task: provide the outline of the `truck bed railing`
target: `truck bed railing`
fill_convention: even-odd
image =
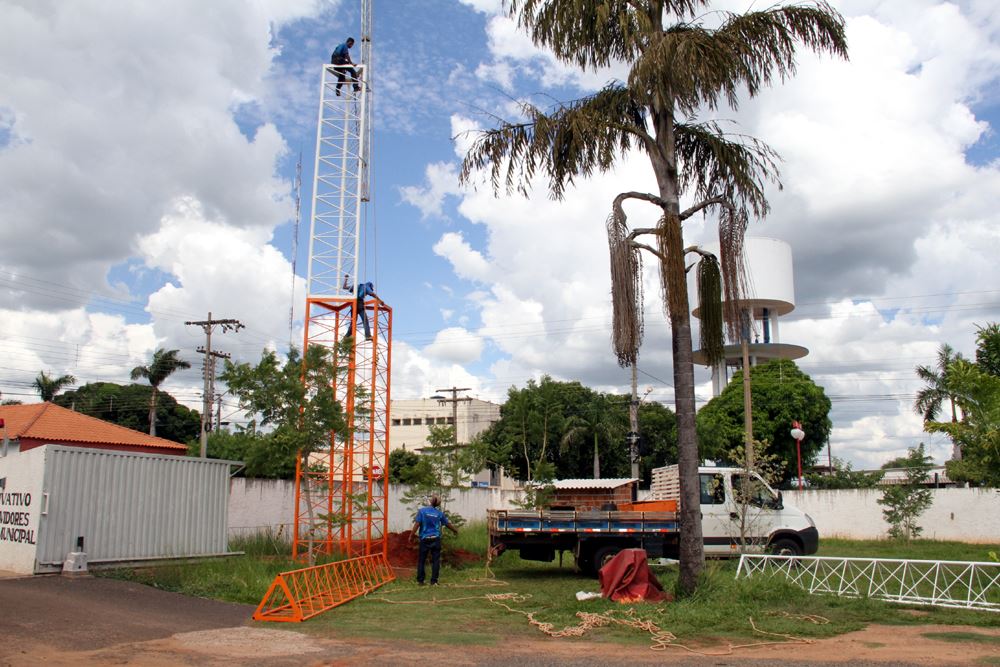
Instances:
[[[676,512],[593,511],[532,511],[488,510],[488,525],[491,536],[502,533],[672,533],[679,531]]]

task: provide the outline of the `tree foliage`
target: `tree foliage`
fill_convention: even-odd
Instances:
[[[250,418],[247,437],[261,438],[261,442],[251,441],[255,469],[268,471],[266,476],[286,477],[294,475],[296,453],[302,457],[303,464],[307,464],[309,453],[330,445],[331,432],[345,433],[346,425],[342,407],[335,399],[333,387],[341,367],[337,362],[339,353],[319,346],[310,346],[304,358],[293,346],[283,361],[272,350],[265,350],[257,364],[227,362],[220,377]]]
[[[1000,372],[1000,324],[990,323],[983,326],[977,326],[975,363],[968,361],[946,344],[942,344],[939,351],[937,368],[932,372],[925,367],[917,367],[918,376],[928,384],[918,395],[918,404],[914,406],[920,412],[919,400],[926,396],[928,409],[924,413],[924,430],[931,433],[943,433],[949,436],[954,446],[953,458],[946,465],[949,478],[955,481],[1000,488]],[[941,403],[948,399],[951,409],[951,421],[936,421],[938,412],[931,398]]]
[[[399,448],[390,452],[389,459],[389,481],[394,484],[414,485],[427,484],[433,479],[434,472],[429,461],[425,458],[416,453]]]
[[[130,378],[134,381],[143,378],[147,380],[152,388],[148,413],[148,424],[149,434],[155,436],[156,434],[157,397],[160,385],[171,375],[178,370],[190,368],[190,363],[180,358],[178,349],[168,350],[161,348],[154,351],[151,361],[148,365],[138,366],[132,369]]]
[[[813,473],[805,475],[811,488],[822,489],[852,489],[873,488],[878,485],[884,475],[881,471],[870,472],[853,470],[852,463],[834,457],[833,462],[833,469],[830,474],[819,474]]]
[[[898,484],[889,484],[884,487],[882,496],[877,502],[885,507],[882,514],[889,525],[889,537],[908,541],[918,536],[923,531],[917,522],[921,514],[929,508],[933,502],[931,490],[923,486],[929,477],[928,471],[933,467],[931,458],[926,455],[923,442],[916,448],[911,448],[904,460],[906,472],[905,482]]]
[[[915,368],[915,373],[926,385],[917,392],[914,404],[915,413],[922,415],[924,419],[929,421],[936,420],[943,406],[947,401],[952,422],[958,422],[958,407],[954,395],[949,388],[948,376],[950,367],[954,361],[964,358],[960,353],[956,353],[950,345],[942,344],[939,349],[935,367],[920,365]]]
[[[250,427],[238,429],[232,432],[224,431],[214,431],[208,434],[206,453],[208,458],[224,460],[242,461],[245,465],[235,474],[250,478],[294,479],[296,470],[296,456],[295,441],[285,432],[281,430],[262,432]],[[193,440],[188,443],[188,455],[193,456],[200,456],[200,441]]]
[[[426,504],[431,496],[437,496],[441,502],[441,508],[456,527],[463,525],[465,519],[448,508],[452,501],[451,490],[465,485],[470,469],[470,455],[467,447],[455,445],[455,426],[431,425],[427,439],[427,446],[421,449],[420,460],[415,469],[419,474],[413,477],[406,492],[401,499],[414,515],[420,507]]]
[[[1000,323],[990,323],[984,326],[977,326],[977,335],[976,363],[982,371],[995,377],[1000,377]]]
[[[602,477],[628,477],[631,469],[625,437],[628,430],[628,397],[597,392],[577,382],[561,382],[544,375],[538,383],[530,379],[522,389],[511,388],[498,421],[472,441],[470,449],[477,453],[474,465],[495,467],[502,466],[514,477],[527,481],[593,477],[595,442],[599,458]],[[640,446],[642,453],[641,474],[648,479],[653,468],[676,462],[677,450],[676,418],[671,410],[657,403],[642,403],[639,408]]]
[[[944,422],[926,421],[924,427],[926,432],[947,434],[961,454],[960,458],[946,463],[949,478],[958,481],[1000,488],[1000,378],[984,371],[977,365],[961,359],[951,363],[948,375],[948,384],[962,413],[962,419],[957,422]]]
[[[623,62],[629,71],[625,81],[611,83],[592,95],[545,110],[524,101],[520,117],[479,134],[464,160],[461,177],[466,182],[485,169],[494,190],[527,192],[537,176],[547,180],[551,197],[562,198],[577,179],[612,170],[621,157],[634,149],[648,156],[658,188],[656,193],[626,192],[615,197],[607,225],[612,268],[613,342],[616,356],[624,366],[636,363],[641,336],[641,292],[636,289],[640,250],[650,253],[658,260],[664,303],[671,325],[681,488],[681,592],[693,592],[704,561],[698,489],[692,344],[682,223],[694,213],[719,212],[721,288],[725,291],[730,335],[736,335],[737,306],[746,284],[742,261],[743,236],[750,218],[766,215],[765,184],[777,181],[776,154],[762,141],[725,132],[717,120],[697,118],[722,106],[737,109],[740,96],[753,97],[772,83],[794,75],[796,46],[847,57],[843,18],[825,2],[775,6],[742,14],[708,11],[710,0],[508,0],[506,8],[537,45],[550,49],[560,61],[586,69],[598,69]],[[660,210],[655,228],[629,231],[623,202],[628,199],[648,202]],[[693,197],[695,205],[682,213],[679,205],[682,194]],[[650,234],[652,243],[638,243],[637,236]]]
[[[132,429],[147,432],[149,422],[149,407],[153,387],[138,384],[124,385],[106,382],[86,384],[57,396],[53,400],[54,404],[73,409],[78,412]],[[173,441],[186,444],[198,438],[200,430],[200,413],[177,402],[169,393],[161,391],[157,404],[156,420],[159,425],[158,436]]]
[[[790,434],[793,421],[799,421],[806,436],[801,445],[803,468],[812,463],[829,438],[832,426],[829,416],[831,404],[822,388],[816,384],[790,360],[777,360],[753,367],[751,374],[752,410],[754,438],[766,442],[768,451],[782,463],[778,476],[781,481],[797,476],[797,459],[796,442]],[[742,372],[737,372],[719,396],[714,398],[700,410],[697,416],[698,430],[702,453],[708,458],[717,458],[729,464],[741,465],[741,458],[731,459],[729,453],[739,450],[745,440]]]
[[[38,375],[32,383],[32,387],[38,392],[40,397],[43,402],[51,402],[59,391],[67,386],[76,382],[75,376],[68,374],[56,377],[48,375],[43,369]]]

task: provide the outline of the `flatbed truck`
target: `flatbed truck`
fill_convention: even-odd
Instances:
[[[678,558],[679,526],[676,511],[640,511],[644,503],[632,503],[629,510],[587,511],[559,510],[489,510],[488,525],[491,555],[496,556],[508,550],[517,550],[522,559],[549,562],[567,552],[572,553],[580,571],[593,574],[618,552],[627,548],[643,548],[650,558]],[[768,551],[789,555],[805,555],[817,552],[819,535],[812,518],[794,507],[784,505],[782,494],[773,490],[753,472],[747,485],[741,477],[745,472],[739,468],[701,467],[699,471],[702,521],[706,556],[727,557],[747,551]],[[676,466],[654,469],[652,503],[644,505],[659,508],[665,502],[679,502]],[[735,490],[747,488],[749,495],[745,502],[739,502]],[[741,523],[746,527],[742,539],[739,527]]]

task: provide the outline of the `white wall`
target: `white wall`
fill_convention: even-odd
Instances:
[[[256,533],[283,526],[290,526],[293,521],[295,502],[295,485],[293,480],[251,479],[238,477],[230,479],[230,492],[228,509],[229,517],[229,532],[231,536]]]
[[[922,538],[983,543],[1000,543],[1000,493],[988,490],[948,488],[932,490],[934,502],[918,522],[924,529]],[[821,536],[860,539],[877,539],[886,537],[888,526],[882,517],[882,507],[876,503],[882,492],[877,490],[783,491],[786,505],[792,505],[811,515],[816,523]],[[252,480],[233,478],[229,506],[230,534],[250,533],[292,524],[294,512],[294,482],[285,480]],[[510,509],[519,492],[492,488],[471,488],[451,491],[453,501],[448,507],[470,521],[485,521],[487,509]],[[388,510],[390,532],[409,529],[412,513],[400,500],[407,487],[391,485]]]
[[[287,480],[263,480],[232,478],[230,487],[229,512],[229,525],[230,535],[248,534],[284,526],[285,531],[294,520],[294,482]],[[519,492],[494,488],[471,488],[451,491],[452,502],[448,506],[449,510],[456,512],[468,521],[485,521],[487,509],[509,509],[514,506],[510,503],[519,496]],[[404,486],[390,484],[388,510],[390,532],[399,532],[410,528],[413,514],[403,503],[401,499],[408,489]]]
[[[11,447],[7,456],[0,458],[0,569],[23,574],[32,574],[34,570],[41,513],[44,505],[43,486],[46,448],[42,447],[32,449],[22,453]]]
[[[922,529],[921,538],[979,543],[1000,543],[1000,495],[997,491],[965,488],[932,489],[933,505],[917,520]],[[876,502],[881,496],[881,489],[857,489],[851,490],[824,491],[820,490],[783,491],[785,505],[793,505],[812,516],[822,537],[840,537],[856,539],[876,539],[887,537],[888,525],[882,517],[883,507]]]

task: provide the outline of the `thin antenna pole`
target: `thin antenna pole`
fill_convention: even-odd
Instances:
[[[302,152],[300,148],[300,153],[296,167],[295,192],[295,216],[292,242],[291,263],[291,296],[289,312],[289,349],[293,344],[293,328],[295,293],[295,284],[297,263],[298,243],[301,214],[301,195],[302,173]]]

